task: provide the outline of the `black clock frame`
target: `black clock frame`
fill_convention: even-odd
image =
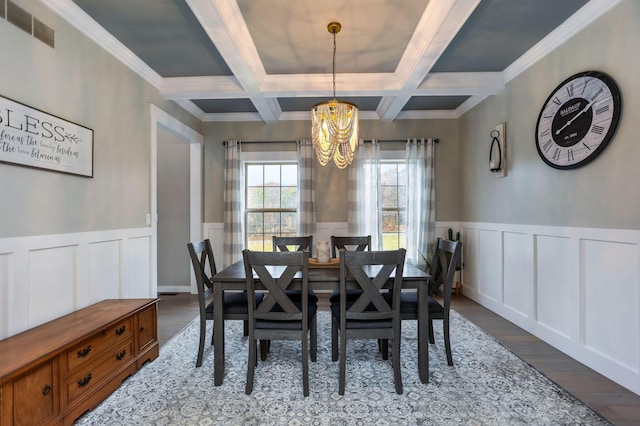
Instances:
[[[618,127],[621,115],[622,105],[622,97],[618,86],[611,76],[601,71],[585,71],[570,76],[555,87],[545,101],[541,109],[536,123],[535,132],[536,149],[541,159],[549,166],[558,169],[565,170],[578,168],[583,166],[597,158],[610,142],[614,135]],[[560,89],[571,81],[585,76],[597,78],[607,86],[611,93],[614,108],[610,126],[607,132],[603,137],[597,148],[588,156],[576,163],[568,165],[563,165],[557,164],[551,161],[542,153],[541,149],[542,141],[539,140],[539,132],[540,122],[544,112],[554,96]],[[571,144],[572,146],[580,142],[586,135],[582,135],[577,141]],[[555,114],[554,121],[561,109],[559,107]],[[554,142],[558,145],[560,144],[554,138]]]

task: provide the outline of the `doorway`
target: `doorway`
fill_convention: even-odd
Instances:
[[[151,249],[151,295],[160,292],[172,292],[189,290],[193,293],[197,292],[194,275],[190,274],[189,286],[158,285],[158,146],[158,139],[168,136],[176,142],[188,144],[188,214],[189,218],[188,225],[189,241],[201,240],[202,231],[202,170],[203,136],[181,122],[155,106],[150,104],[150,146],[150,168],[151,172],[150,181],[150,212],[147,224],[152,228]],[[181,269],[191,270],[190,261],[187,254],[186,243],[183,247],[173,247],[170,251],[177,253],[178,258],[177,262],[183,262],[185,266]],[[180,248],[183,249],[184,256],[180,255]]]

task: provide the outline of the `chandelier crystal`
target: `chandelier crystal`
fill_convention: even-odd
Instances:
[[[321,165],[326,165],[332,158],[337,167],[343,169],[352,163],[357,148],[359,131],[358,124],[358,107],[352,103],[335,99],[335,67],[336,45],[336,34],[341,30],[341,23],[333,22],[327,26],[328,31],[333,34],[334,45],[333,54],[333,100],[317,103],[312,109],[312,140],[316,155]]]

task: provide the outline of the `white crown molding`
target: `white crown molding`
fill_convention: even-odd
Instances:
[[[41,0],[45,5],[64,19],[83,34],[103,48],[128,67],[155,87],[158,88],[162,81],[162,77],[153,70],[130,50],[120,42],[89,16],[78,6],[70,0]]]
[[[505,83],[511,80],[527,69],[540,59],[547,55],[577,33],[586,27],[601,16],[622,2],[624,0],[591,0],[558,27],[530,49],[523,55],[503,71]]]

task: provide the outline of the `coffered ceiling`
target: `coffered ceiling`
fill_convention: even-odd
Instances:
[[[343,29],[336,37],[336,97],[358,104],[361,119],[384,120],[458,117],[488,96],[498,93],[508,81],[615,5],[619,1],[600,0],[245,0],[41,0],[47,5],[158,88],[166,98],[174,100],[204,121],[251,121],[308,120],[313,104],[332,98],[332,70],[333,37],[327,30],[328,22],[339,21]]]

